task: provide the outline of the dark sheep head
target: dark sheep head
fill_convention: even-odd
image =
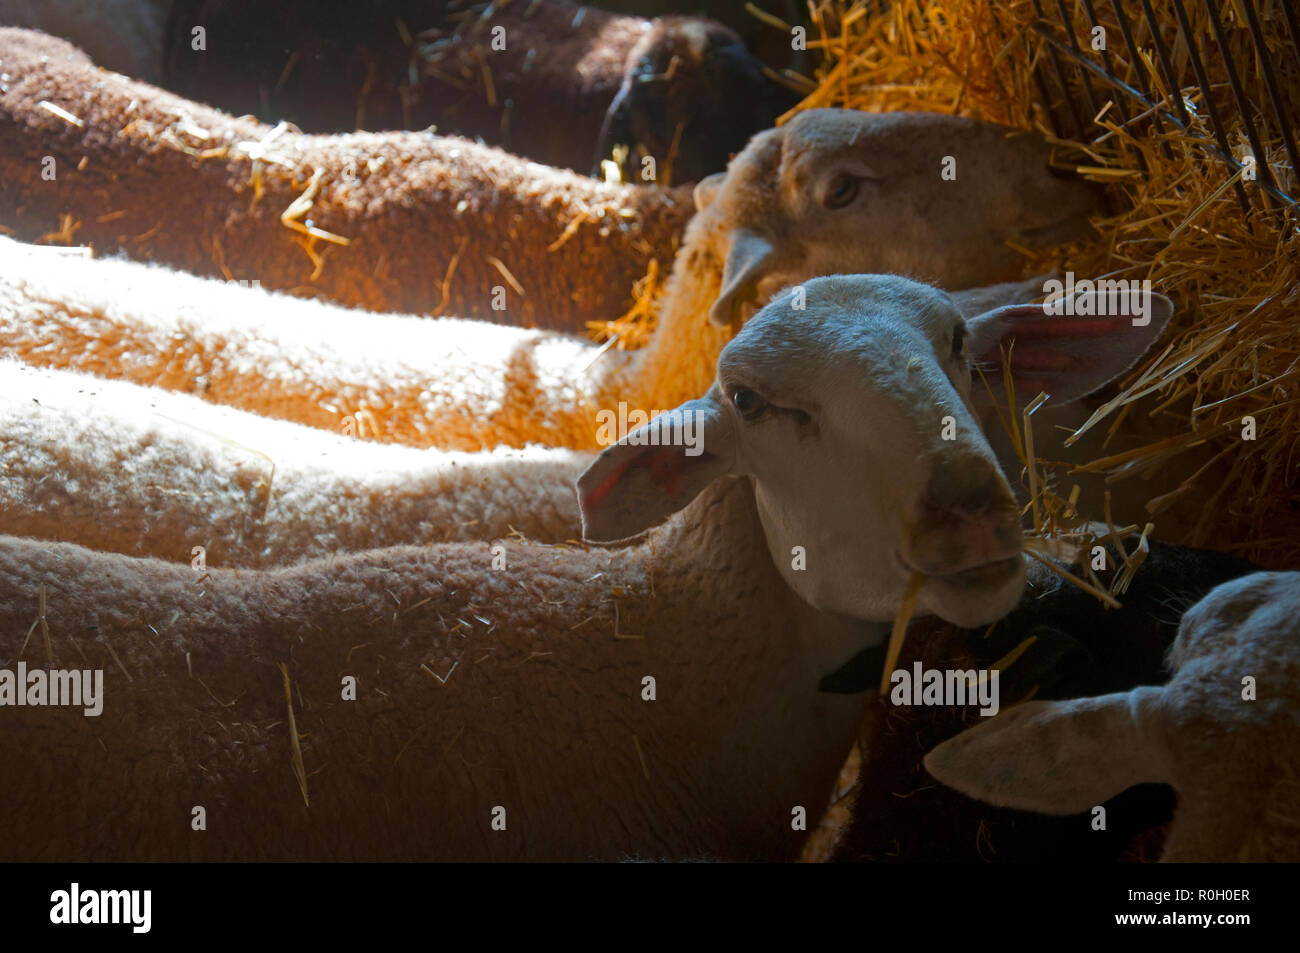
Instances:
[[[622,169],[625,180],[643,182],[640,156],[652,156],[656,164],[655,180],[661,184],[694,181],[725,168],[731,155],[741,150],[754,133],[772,126],[776,118],[796,104],[800,96],[766,77],[762,66],[734,32],[720,24],[689,17],[658,18],[628,56],[623,81],[605,116],[595,166],[621,144],[630,148]]]

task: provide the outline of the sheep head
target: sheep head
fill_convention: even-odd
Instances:
[[[918,609],[966,627],[987,623],[1013,608],[1024,584],[1019,509],[973,412],[972,361],[986,361],[1017,337],[1025,339],[1018,365],[1031,381],[1067,398],[1089,392],[1124,370],[1144,350],[1150,338],[1123,332],[1127,316],[1053,318],[1034,305],[1004,307],[964,320],[949,294],[898,276],[866,275],[815,279],[771,301],[721,352],[710,392],[656,418],[602,453],[577,483],[586,538],[607,542],[634,536],[684,506],[718,475],[735,474],[753,478],[758,509],[774,563],[794,591],[817,608],[878,622],[891,619],[912,572],[925,575]]]
[[[940,781],[972,797],[998,805],[1055,814],[1082,812],[1137,783],[1166,782],[1178,792],[1178,806],[1162,859],[1184,861],[1297,860],[1300,848],[1294,821],[1300,800],[1293,741],[1300,715],[1295,687],[1300,671],[1300,573],[1256,573],[1220,585],[1185,613],[1168,657],[1175,674],[1167,685],[1068,701],[1027,702],[938,746],[925,757],[925,768]]]
[[[766,128],[800,100],[798,94],[766,78],[762,64],[746,47],[740,37],[722,24],[695,17],[668,16],[657,19],[628,54],[622,84],[606,112],[597,149],[597,165],[618,143],[632,147],[622,170],[627,181],[640,181],[636,147],[656,159],[664,172],[660,180],[689,183],[725,166],[732,155],[743,148],[753,131]]]
[[[819,275],[874,271],[906,275],[953,290],[1013,277],[1020,259],[1007,242],[1037,249],[1082,236],[1098,196],[1096,187],[1071,175],[1065,177],[1049,167],[1049,146],[1037,136],[970,119],[930,113],[870,114],[852,110],[820,109],[801,112],[785,125],[754,137],[726,171],[701,181],[695,189],[699,233],[714,236],[725,264],[721,291],[710,311],[711,322],[721,326],[743,317],[746,303],[767,300],[779,288]]]

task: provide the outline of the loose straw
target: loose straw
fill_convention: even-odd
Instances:
[[[880,691],[883,695],[888,689],[891,676],[900,654],[906,630],[915,610],[923,580],[923,573],[913,572],[907,584],[893,625],[882,674]]]

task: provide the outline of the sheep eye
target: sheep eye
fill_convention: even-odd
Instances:
[[[829,209],[841,209],[851,204],[858,195],[860,183],[860,178],[847,173],[841,173],[832,180],[823,200],[823,205]]]
[[[768,402],[754,391],[749,389],[739,389],[732,394],[732,402],[745,420],[754,420],[761,416],[768,408]]]
[[[954,358],[960,358],[963,354],[964,341],[966,332],[966,327],[962,324],[958,324],[954,329],[952,341],[952,349],[951,353]]]

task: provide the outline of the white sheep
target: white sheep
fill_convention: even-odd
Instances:
[[[673,407],[707,389],[718,353],[732,333],[725,325],[782,288],[817,275],[879,270],[925,277],[945,286],[981,285],[1013,267],[1016,256],[1004,243],[1065,238],[1079,229],[1093,198],[1088,186],[1051,175],[1043,143],[1000,127],[932,114],[870,115],[841,110],[812,110],[753,140],[724,176],[707,178],[696,190],[701,211],[693,218],[664,293],[652,342],[641,351],[600,353],[592,343],[569,336],[458,321],[433,322],[357,313],[116,262],[63,261],[8,241],[0,249],[0,347],[32,363],[73,368],[202,395],[250,411],[335,430],[340,416],[365,408],[381,422],[379,439],[465,450],[531,442],[594,449],[597,413],[621,405],[643,411]],[[942,178],[942,159],[956,155],[958,183]]]
[[[0,119],[7,135],[0,156],[0,220],[8,234],[34,241],[75,242],[141,260],[378,311],[464,315],[522,325],[584,330],[586,321],[614,318],[632,304],[632,288],[654,259],[667,266],[693,210],[690,190],[613,185],[535,163],[467,140],[412,131],[314,136],[228,114],[99,68],[81,50],[41,33],[0,26]]]
[[[415,449],[374,443],[372,417],[364,411],[343,416],[339,426],[361,441],[122,381],[106,382],[76,372],[0,367],[0,428],[8,437],[0,456],[8,480],[0,488],[0,528],[7,533],[68,541],[121,553],[186,560],[194,544],[207,546],[209,561],[221,566],[259,568],[329,554],[403,543],[495,538],[516,532],[543,543],[570,540],[581,534],[573,481],[591,454],[564,449],[470,454]],[[1019,301],[1035,287],[1031,281],[951,294],[962,315],[977,320],[980,309]],[[974,396],[983,426],[989,427],[988,391],[980,387]],[[122,307],[128,308],[141,289],[128,284],[116,288]],[[999,457],[1008,473],[1016,473],[1014,454]],[[1123,361],[1097,370],[1100,375],[1118,373]],[[87,357],[98,358],[97,341],[86,341]],[[1074,327],[1091,342],[1087,321]],[[75,494],[54,489],[75,482]],[[1138,350],[1145,344],[1131,339],[1125,346]]]
[[[78,305],[69,287],[82,287],[95,296],[100,313],[157,313],[176,317],[155,334],[159,351],[184,340],[226,360],[228,375],[213,388],[211,378],[191,378],[191,365],[169,365],[162,386],[197,384],[203,397],[260,394],[265,385],[243,367],[268,360],[277,365],[278,401],[299,395],[316,416],[309,422],[334,431],[311,439],[300,428],[233,411],[204,410],[199,401],[178,397],[170,416],[190,421],[207,414],[206,430],[260,450],[277,462],[273,508],[266,503],[267,460],[195,430],[92,406],[59,420],[33,416],[31,426],[9,428],[8,457],[30,480],[12,481],[0,521],[11,532],[83,543],[129,554],[185,559],[195,533],[220,541],[222,566],[268,567],[315,555],[397,543],[498,537],[516,530],[537,541],[565,541],[580,534],[571,480],[584,457],[578,452],[528,450],[516,463],[497,455],[462,458],[394,452],[386,456],[371,443],[393,438],[391,409],[364,399],[348,405],[320,386],[311,347],[264,341],[264,333],[204,345],[203,323],[186,320],[191,304],[162,313],[163,302],[199,302],[216,312],[239,313],[245,291],[215,284],[196,295],[194,277],[121,263],[94,263],[38,250],[30,262],[8,272],[19,306],[29,306],[42,287],[67,310]],[[475,341],[518,334],[508,329],[462,321],[428,322],[393,317],[372,328],[378,339],[354,379],[378,382],[418,374],[412,363],[431,331],[459,330]],[[1045,319],[1040,308],[1003,306],[996,314],[1016,316],[1021,337],[1048,323],[1064,346],[1113,340],[1113,351],[1097,350],[1107,377],[1120,373],[1148,344],[1170,315],[1168,300],[1152,296],[1153,322],[1101,338],[1092,330],[1109,319],[1067,319],[1064,325],[1078,336],[1062,335],[1062,321]],[[464,373],[463,389],[447,395],[434,424],[505,429],[508,407],[476,421],[455,404],[472,406],[490,392],[467,356],[454,354],[448,364]],[[76,367],[135,378],[134,368],[122,361],[110,331],[85,323],[71,339]],[[1018,300],[1028,289],[1024,282],[952,294],[959,311],[975,320],[981,307]],[[999,430],[989,391],[979,385],[973,398],[1005,472],[1014,476],[1020,466]],[[50,471],[30,461],[59,459],[52,472],[99,473],[74,499],[39,494]],[[164,440],[170,451],[148,455],[149,471],[116,469],[114,446]],[[291,314],[297,307],[307,313],[297,327],[346,336],[351,315],[333,315],[336,324],[321,326],[321,305],[274,298]],[[575,442],[582,447],[620,435],[619,424],[637,425],[632,414],[607,409],[604,429],[594,416]],[[47,406],[59,395],[88,385],[54,385],[57,375],[15,395],[31,395]],[[30,307],[9,308],[9,327],[22,334],[37,324]],[[1001,399],[1000,354],[976,354],[988,368],[993,398]],[[328,455],[306,469],[291,446],[329,446]],[[149,388],[129,399],[139,409],[169,398]],[[394,434],[416,445],[438,442],[442,431]],[[41,339],[30,334],[31,350],[18,350],[31,361],[49,358]],[[18,398],[12,411],[29,418],[41,409]],[[510,434],[521,446],[535,438],[518,427]],[[361,445],[337,435],[345,427],[365,438]],[[120,403],[135,389],[124,385],[110,391]],[[563,394],[564,374],[555,373],[551,386]],[[1137,519],[1117,501],[1117,519]],[[183,486],[183,493],[160,493],[155,486]],[[417,390],[404,400],[405,407],[419,407]],[[0,239],[0,258],[10,248],[27,249]],[[1013,353],[1026,360],[1034,353],[1028,345]],[[550,338],[552,356],[567,342]],[[1054,396],[1058,403],[1081,395],[1076,392]],[[352,501],[339,516],[339,495]],[[99,510],[112,511],[112,521],[98,520]],[[275,413],[280,406],[258,405],[257,410]],[[1037,391],[1021,387],[1022,402]],[[4,300],[6,279],[0,275],[0,300]],[[239,433],[264,434],[255,442]],[[94,439],[80,436],[88,425]]]
[[[593,457],[590,453],[534,447],[471,454],[409,448],[369,441],[365,417],[344,421],[352,435],[336,434],[210,404],[194,397],[63,371],[38,370],[9,360],[0,365],[0,532],[73,542],[101,550],[189,562],[197,545],[212,566],[257,568],[388,545],[499,538],[516,532],[543,543],[577,538],[581,531],[573,482]]]
[[[1300,573],[1256,573],[1218,586],[1185,613],[1168,659],[1173,675],[1166,685],[1082,699],[1025,703],[936,747],[923,762],[932,776],[968,795],[993,804],[1049,814],[1080,813],[1139,783],[1168,783],[1177,793],[1177,806],[1161,859],[1165,861],[1300,861],[1300,662]]]
[[[802,310],[791,293],[771,303],[723,350],[710,391],[632,433],[600,455],[578,482],[585,535],[596,542],[650,533],[636,545],[590,550],[510,542],[500,564],[485,541],[370,551],[270,571],[208,570],[11,537],[0,540],[0,632],[40,631],[28,650],[105,666],[105,705],[90,729],[32,706],[7,711],[0,761],[25,765],[0,790],[0,855],[52,858],[398,858],[793,857],[826,797],[862,718],[864,698],[818,692],[819,679],[885,635],[910,575],[923,573],[918,608],[964,626],[986,623],[1015,606],[1024,583],[1018,508],[972,415],[969,352],[980,354],[1008,330],[1006,320],[963,321],[946,294],[895,276],[854,276],[809,281]],[[1067,390],[1099,385],[1096,365],[1057,363],[1048,376]],[[192,805],[204,808],[206,831],[192,830]]]

